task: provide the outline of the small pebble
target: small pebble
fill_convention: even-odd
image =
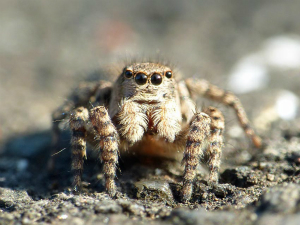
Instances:
[[[273,174],[267,174],[267,179],[270,181],[274,181],[275,177]]]
[[[68,215],[66,214],[60,214],[62,215],[58,215],[57,218],[61,220],[64,220],[68,218]]]

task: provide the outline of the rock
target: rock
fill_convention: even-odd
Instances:
[[[300,212],[300,185],[298,184],[286,184],[288,185],[273,187],[264,192],[261,198],[260,205],[258,211],[260,213],[266,213],[264,212],[273,213],[291,213]]]
[[[299,225],[300,217],[300,213],[293,215],[281,215],[277,214],[277,215],[272,214],[268,214],[261,216],[255,224],[256,225],[294,225]]]
[[[118,204],[122,207],[123,211],[129,213],[130,215],[139,216],[144,216],[145,214],[145,207],[141,205],[134,202],[123,199],[122,200],[118,200]]]
[[[135,185],[137,189],[137,196],[138,198],[161,201],[166,202],[171,202],[174,200],[173,195],[168,182],[163,180],[142,180],[140,181],[135,183]]]
[[[178,224],[183,225],[209,225],[220,224],[224,225],[228,224],[246,224],[241,222],[243,222],[243,221],[239,219],[235,213],[231,212],[210,212],[206,211],[203,209],[194,210],[192,211],[184,209],[175,209],[171,214],[171,215],[165,218],[166,221],[176,225]]]
[[[0,188],[0,208],[4,208],[6,210],[12,210],[15,208],[22,208],[21,204],[27,203],[32,201],[31,197],[29,196],[27,192],[23,190],[17,191],[18,190],[13,190],[6,188]]]
[[[246,166],[242,166],[244,167],[239,167],[232,169],[226,169],[221,175],[222,179],[227,183],[230,183],[238,187],[246,187],[246,188],[251,186],[256,185],[261,182],[262,182],[267,179],[263,176],[261,171],[253,170]]]
[[[273,174],[267,174],[267,179],[270,181],[274,181],[275,177]]]
[[[103,214],[110,213],[118,213],[122,212],[122,207],[115,202],[116,201],[108,200],[103,200],[105,201],[101,201],[99,204],[95,205],[95,213],[105,213]]]

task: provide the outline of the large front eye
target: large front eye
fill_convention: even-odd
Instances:
[[[136,73],[135,80],[138,85],[142,85],[146,84],[147,80],[147,78],[146,74],[142,73],[138,73],[137,75]]]
[[[154,85],[160,85],[162,82],[162,76],[160,74],[156,73],[154,73],[151,77],[151,83]]]
[[[127,78],[131,78],[133,76],[133,72],[130,70],[126,70],[124,73],[125,77]]]

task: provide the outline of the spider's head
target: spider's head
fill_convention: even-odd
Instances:
[[[133,98],[139,101],[161,101],[166,98],[174,97],[174,82],[173,74],[172,70],[168,67],[164,65],[157,63],[136,63],[129,66],[125,67],[121,76],[123,85],[122,91],[125,98]]]

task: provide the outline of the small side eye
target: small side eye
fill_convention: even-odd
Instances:
[[[167,78],[171,78],[172,76],[172,72],[171,71],[167,71],[165,74],[165,75]]]
[[[130,70],[126,70],[124,73],[125,77],[127,78],[131,78],[133,76],[133,72]]]

